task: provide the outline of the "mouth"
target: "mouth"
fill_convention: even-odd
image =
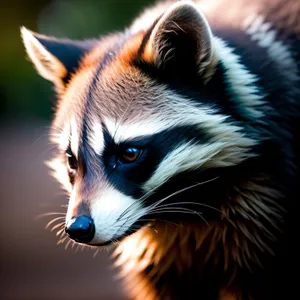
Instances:
[[[120,236],[116,235],[110,240],[102,243],[90,244],[88,245],[91,246],[98,247],[107,246],[121,242],[124,239],[130,235],[136,232],[140,229],[148,224],[149,222],[138,220],[126,231],[121,235]],[[131,228],[134,227],[134,229]]]

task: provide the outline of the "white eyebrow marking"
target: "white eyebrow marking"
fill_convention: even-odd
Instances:
[[[155,119],[151,120],[138,121],[134,123],[120,124],[109,119],[105,119],[105,124],[107,129],[109,133],[113,138],[115,143],[118,143],[133,139],[141,136],[145,136],[152,135],[161,131],[168,127],[165,123],[161,122],[155,122]]]
[[[95,152],[96,154],[101,155],[103,151],[104,147],[104,139],[102,126],[100,122],[95,120],[92,120],[90,123],[90,128],[91,128],[88,132],[88,142]]]
[[[73,154],[77,156],[78,152],[79,144],[79,137],[80,139],[78,132],[77,124],[74,117],[73,119],[72,117],[71,122],[71,149],[73,153]]]
[[[192,125],[207,129],[215,136],[219,130],[220,125],[225,121],[227,117],[219,114],[211,108],[205,107],[198,107],[194,105],[187,99],[177,98],[174,96],[169,102],[172,100],[172,106],[161,107],[159,113],[155,112],[151,115],[147,115],[144,119],[133,118],[132,121],[120,124],[119,122],[106,118],[105,117],[104,122],[109,134],[114,138],[115,143],[119,143],[139,137],[144,136],[149,136],[174,127]]]
[[[152,135],[174,127],[187,126],[194,126],[197,128],[203,129],[213,136],[215,140],[219,140],[221,138],[229,136],[237,131],[242,129],[226,121],[227,121],[228,117],[219,113],[211,108],[203,106],[200,107],[193,104],[187,99],[173,97],[172,106],[161,107],[159,113],[155,112],[151,115],[146,116],[144,119],[133,119],[132,121],[121,124],[116,121],[106,118],[105,117],[104,122],[109,134],[114,138],[114,142],[118,144],[122,142],[143,136]]]

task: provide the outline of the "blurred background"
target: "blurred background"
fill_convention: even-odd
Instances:
[[[1,240],[0,245],[0,300],[47,299],[88,299],[122,300],[127,299],[120,282],[114,279],[115,271],[111,269],[112,261],[109,254],[104,249],[95,256],[92,250],[64,249],[65,245],[55,245],[58,239],[54,233],[44,229],[45,225],[56,216],[36,217],[44,213],[53,212],[64,212],[67,199],[55,181],[49,174],[48,168],[43,163],[51,157],[51,145],[48,141],[48,134],[55,97],[51,84],[37,75],[32,65],[26,58],[20,35],[20,27],[24,25],[29,29],[45,34],[76,39],[94,37],[113,31],[121,29],[129,24],[145,5],[151,4],[152,0],[50,0],[3,0],[0,5],[0,35],[1,39],[0,54],[0,233]]]

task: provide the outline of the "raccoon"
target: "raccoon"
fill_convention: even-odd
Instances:
[[[101,247],[116,242],[115,259],[132,299],[203,299],[207,300],[244,299],[262,300],[271,299],[296,299],[289,294],[293,288],[292,261],[297,217],[293,215],[299,195],[299,144],[300,98],[299,61],[300,1],[233,1],[219,0],[160,2],[148,8],[125,30],[92,40],[76,41],[45,36],[30,31],[23,27],[21,31],[27,53],[40,75],[53,82],[58,97],[52,129],[58,155],[51,164],[57,178],[70,194],[65,223],[66,234],[74,241],[93,247]]]

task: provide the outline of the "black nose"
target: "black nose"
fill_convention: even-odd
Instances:
[[[65,230],[69,237],[77,242],[82,243],[86,243],[90,242],[93,238],[95,233],[95,226],[93,221],[90,217],[86,216],[80,216],[76,217],[72,217],[70,221],[66,224]]]

